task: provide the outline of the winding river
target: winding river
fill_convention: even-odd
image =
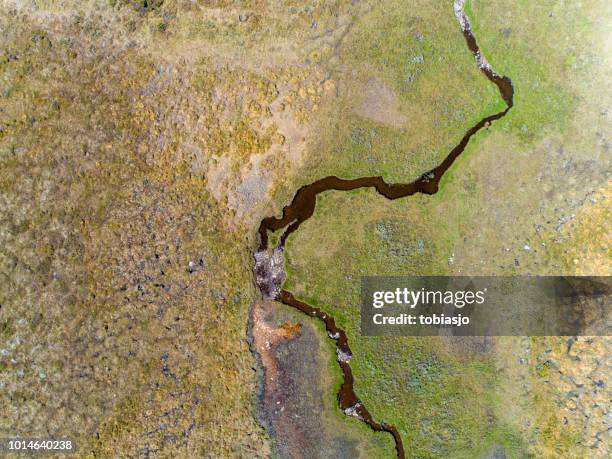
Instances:
[[[345,331],[337,327],[334,318],[328,314],[295,298],[291,292],[281,289],[284,278],[283,265],[283,250],[288,236],[299,228],[301,224],[313,215],[316,204],[317,195],[329,190],[348,191],[360,188],[373,188],[387,199],[394,200],[420,193],[431,195],[438,191],[441,178],[463,152],[472,137],[481,130],[506,115],[513,105],[514,88],[510,79],[495,72],[481,53],[473,33],[469,19],[464,12],[463,0],[454,0],[454,12],[459,23],[468,47],[474,56],[481,71],[498,89],[506,105],[504,110],[484,118],[468,129],[460,141],[437,167],[424,173],[415,181],[408,183],[386,183],[382,176],[363,177],[349,180],[333,176],[326,177],[300,188],[295,195],[290,205],[284,207],[281,218],[272,216],[263,219],[258,229],[259,239],[259,246],[254,255],[256,282],[264,300],[277,300],[323,322],[330,337],[336,341],[338,361],[343,375],[343,382],[338,395],[339,403],[345,414],[359,419],[376,431],[387,432],[393,436],[398,458],[402,459],[406,456],[401,436],[395,427],[384,422],[376,422],[354,391],[354,380],[350,365],[351,352]],[[272,233],[283,230],[276,247],[269,248],[268,232]]]

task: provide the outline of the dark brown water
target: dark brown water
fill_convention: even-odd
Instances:
[[[507,106],[505,110],[483,118],[466,132],[460,141],[437,167],[425,173],[418,179],[409,183],[389,184],[380,176],[365,177],[354,179],[344,179],[334,176],[328,176],[300,188],[295,195],[290,205],[284,207],[281,218],[272,216],[263,219],[258,230],[260,241],[258,252],[268,251],[268,232],[274,232],[284,229],[277,248],[282,250],[289,235],[298,229],[301,224],[313,215],[316,204],[317,195],[329,190],[348,191],[360,188],[374,188],[378,193],[391,200],[397,199],[420,193],[432,195],[438,191],[441,178],[463,152],[472,137],[482,129],[506,115],[513,105],[514,89],[511,80],[507,77],[497,75],[488,64],[482,63],[480,51],[475,38],[468,24],[463,31],[467,45],[479,64],[481,70],[491,82],[495,84]],[[354,380],[349,363],[351,354],[345,331],[336,326],[334,318],[320,310],[298,300],[288,291],[281,289],[278,300],[324,322],[329,335],[336,341],[339,362],[343,375],[343,382],[338,397],[340,405],[346,414],[360,419],[376,431],[389,432],[394,437],[398,459],[405,459],[405,452],[401,437],[395,426],[375,421],[354,391]],[[264,297],[270,293],[269,287],[264,283],[258,283]]]

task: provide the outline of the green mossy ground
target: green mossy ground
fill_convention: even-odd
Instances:
[[[351,29],[337,55],[330,63],[339,81],[338,97],[319,116],[309,148],[312,152],[303,183],[327,175],[350,177],[381,175],[391,181],[408,181],[436,165],[461,137],[467,128],[483,117],[503,109],[503,103],[492,85],[487,84],[465,44],[461,31],[448,5],[440,2],[418,2],[409,6],[399,0],[373,5],[355,19]],[[383,87],[394,96],[397,114],[403,117],[394,124],[392,114],[388,123],[368,116],[368,94],[371,90],[377,97],[384,97],[376,93],[377,87]],[[387,112],[395,107],[386,106]]]
[[[582,424],[559,425],[557,416],[541,432],[533,421],[560,406],[547,394],[508,392],[508,399],[498,396],[520,376],[525,383],[537,385],[551,371],[545,362],[535,361],[528,376],[517,362],[521,355],[537,360],[537,345],[525,352],[518,339],[499,342],[488,351],[476,352],[457,344],[428,339],[362,337],[359,333],[359,280],[362,275],[495,274],[571,274],[575,268],[566,255],[573,245],[589,246],[590,242],[571,237],[573,216],[590,194],[606,184],[609,162],[607,142],[611,133],[605,115],[610,100],[598,88],[605,87],[609,60],[604,52],[605,28],[601,14],[606,7],[598,2],[560,7],[530,2],[516,2],[511,5],[494,2],[473,2],[468,9],[479,45],[497,72],[512,77],[516,91],[515,106],[508,116],[477,136],[442,181],[441,191],[433,197],[417,196],[391,203],[368,189],[345,193],[329,192],[318,197],[315,215],[290,236],[287,246],[287,290],[332,314],[347,331],[354,355],[351,363],[356,379],[356,390],[374,415],[398,426],[412,457],[476,457],[501,444],[510,458],[545,454],[555,456],[580,453],[590,441]],[[442,138],[453,130],[437,129]],[[405,164],[392,159],[397,171]],[[512,356],[501,365],[501,355]],[[337,138],[350,139],[347,132]],[[480,84],[489,83],[480,75]],[[513,418],[503,414],[512,410]]]

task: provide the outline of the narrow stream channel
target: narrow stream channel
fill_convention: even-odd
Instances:
[[[390,433],[394,439],[398,458],[405,459],[405,451],[400,434],[394,426],[375,420],[354,392],[354,378],[349,364],[351,353],[345,331],[337,327],[333,317],[318,309],[296,299],[291,292],[281,289],[284,276],[282,269],[282,254],[287,237],[299,228],[301,224],[313,215],[316,204],[317,195],[329,190],[346,191],[369,187],[375,188],[377,192],[388,199],[393,200],[421,193],[431,195],[438,191],[441,178],[463,152],[472,137],[482,129],[506,115],[513,105],[514,88],[510,79],[495,72],[482,55],[472,32],[470,22],[463,9],[463,0],[454,0],[454,12],[459,22],[468,47],[474,56],[480,69],[490,81],[496,85],[506,105],[505,110],[483,118],[466,132],[460,141],[437,167],[425,173],[415,181],[403,184],[389,184],[380,176],[363,177],[355,179],[344,179],[334,176],[328,176],[300,188],[295,195],[290,205],[284,207],[281,219],[273,216],[263,219],[258,230],[260,240],[259,247],[255,254],[255,269],[257,285],[264,299],[273,299],[297,309],[310,316],[322,320],[330,337],[336,341],[337,357],[343,376],[343,382],[338,395],[339,402],[346,415],[355,417],[364,422],[374,430]],[[268,240],[268,232],[275,232],[284,229],[277,245],[270,255]]]

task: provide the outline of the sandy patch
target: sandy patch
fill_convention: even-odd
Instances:
[[[365,85],[363,99],[355,109],[355,113],[364,118],[395,128],[401,128],[407,123],[407,117],[398,109],[399,103],[396,94],[383,82],[376,78],[371,78]]]

